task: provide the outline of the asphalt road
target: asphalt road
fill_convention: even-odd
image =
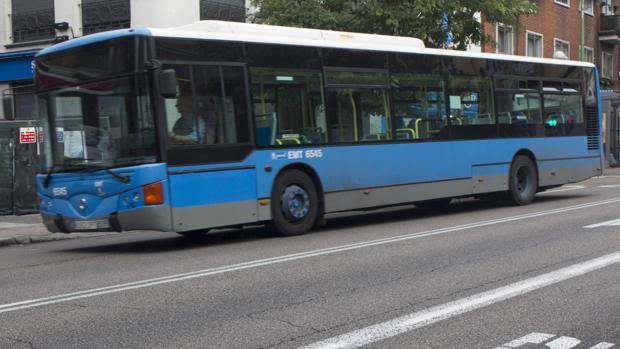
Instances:
[[[328,225],[301,237],[269,238],[262,228],[216,232],[197,242],[165,233],[142,232],[1,248],[0,253],[0,348],[354,348],[591,348],[595,349],[620,348],[620,224],[612,221],[620,219],[620,177],[610,175],[538,195],[536,203],[523,207],[502,207],[486,201],[463,200],[440,212],[424,211],[410,206],[330,217]]]

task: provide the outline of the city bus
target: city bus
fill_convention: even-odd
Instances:
[[[40,50],[35,59],[35,82],[42,125],[43,168],[36,178],[42,219],[51,232],[156,230],[195,236],[211,229],[266,224],[277,235],[288,236],[306,233],[315,225],[325,224],[325,214],[409,204],[425,207],[442,207],[455,198],[486,196],[516,205],[531,204],[537,192],[602,174],[601,118],[597,69],[590,63],[425,48],[421,39],[214,21],[205,21],[170,29],[127,29],[88,35]]]

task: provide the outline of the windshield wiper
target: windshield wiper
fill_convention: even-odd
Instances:
[[[51,176],[55,170],[64,167],[68,169],[76,170],[80,170],[84,171],[91,172],[102,170],[111,175],[123,183],[128,183],[130,180],[130,176],[120,174],[106,167],[101,165],[97,165],[81,164],[82,165],[74,164],[53,164],[48,171],[44,180],[43,183],[44,188],[49,187],[49,183],[51,180]]]

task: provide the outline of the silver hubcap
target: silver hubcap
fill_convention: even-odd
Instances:
[[[298,221],[306,217],[310,209],[310,199],[308,193],[302,188],[296,185],[290,185],[283,191],[281,198],[281,208],[284,215],[289,221]]]

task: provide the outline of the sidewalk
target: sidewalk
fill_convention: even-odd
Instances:
[[[21,216],[0,216],[0,247],[19,244],[17,245],[62,240],[98,236],[115,233],[74,233],[70,234],[56,233],[49,233],[42,223],[41,218],[39,214],[32,214]]]

